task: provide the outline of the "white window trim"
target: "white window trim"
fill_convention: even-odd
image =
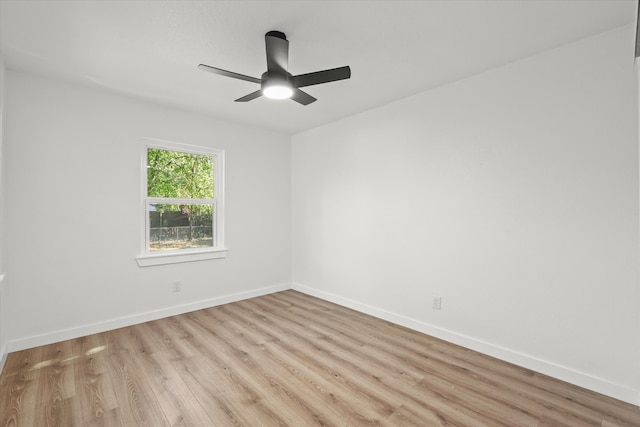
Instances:
[[[224,150],[147,138],[142,138],[141,169],[141,222],[140,226],[141,236],[141,253],[135,258],[139,267],[144,267],[225,258],[229,249],[225,246],[224,233]],[[153,148],[197,154],[211,155],[214,159],[214,175],[215,197],[212,201],[215,207],[213,224],[214,230],[214,246],[210,248],[203,248],[185,249],[174,251],[149,252],[147,239],[149,234],[149,226],[147,208],[147,204],[150,198],[147,197],[147,152],[148,148]]]

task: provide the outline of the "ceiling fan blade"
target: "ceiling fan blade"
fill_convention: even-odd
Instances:
[[[258,90],[235,100],[235,102],[247,102],[257,98],[261,96],[262,94],[261,90]]]
[[[316,101],[316,98],[299,89],[295,88],[293,90],[294,92],[292,96],[291,95],[291,99],[303,105],[307,105],[311,103]]]
[[[209,66],[204,64],[197,65],[200,70],[224,76],[238,79],[260,84],[261,80],[260,79],[225,70]]]
[[[267,68],[268,72],[274,71],[279,72],[283,71],[286,73],[288,69],[288,56],[289,44],[284,33],[277,31],[271,31],[265,34],[266,53],[267,61]]]
[[[348,66],[341,67],[315,72],[293,76],[292,79],[294,87],[302,87],[325,83],[346,79],[350,78],[351,74],[350,67]]]

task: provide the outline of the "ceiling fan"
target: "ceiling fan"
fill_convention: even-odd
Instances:
[[[288,71],[288,52],[289,44],[285,34],[279,31],[270,31],[265,34],[267,65],[267,71],[263,73],[260,79],[202,64],[197,67],[201,70],[225,76],[260,84],[261,89],[235,100],[237,102],[248,102],[263,95],[273,99],[283,99],[290,98],[303,105],[307,105],[317,100],[299,88],[303,87],[351,78],[350,66],[346,66],[293,76]]]

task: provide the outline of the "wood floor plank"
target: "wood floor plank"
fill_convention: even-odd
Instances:
[[[224,360],[225,365],[230,369],[234,369],[237,383],[245,390],[254,390],[252,398],[254,405],[258,406],[269,418],[275,425],[291,425],[285,418],[289,411],[283,411],[281,407],[275,408],[266,400],[260,397],[269,397],[271,401],[275,399],[286,400],[290,403],[287,408],[294,409],[303,405],[303,400],[298,398],[292,401],[284,388],[284,391],[268,372],[264,371],[254,356],[255,352],[249,352],[240,346],[241,341],[235,339],[233,335],[229,334],[229,328],[221,324],[218,319],[205,312],[194,313],[198,318],[199,325],[212,333],[216,333],[219,344],[220,353],[227,356]],[[211,330],[209,325],[218,325]],[[253,375],[245,375],[250,371]]]
[[[544,419],[549,422],[565,423],[569,425],[593,425],[600,422],[603,414],[570,399],[557,400],[557,396],[542,388],[532,387],[528,381],[536,375],[531,371],[511,365],[466,349],[451,353],[451,345],[424,335],[418,336],[412,331],[387,323],[380,325],[376,318],[373,325],[365,318],[356,338],[350,325],[363,314],[354,312],[344,312],[340,313],[354,316],[347,320],[331,318],[332,313],[325,311],[320,318],[311,311],[306,311],[305,315],[310,317],[308,324],[314,327],[323,323],[323,327],[333,330],[333,337],[346,336],[351,342],[361,339],[375,349],[395,354],[409,355],[409,359],[403,356],[398,365],[410,369],[415,366],[420,370],[428,369],[425,373],[446,372],[448,377],[458,375],[457,382],[464,381],[467,375],[474,375],[474,385],[479,386],[486,382],[493,392],[502,392],[499,397],[511,405],[521,408],[525,413],[530,411],[549,414]],[[610,413],[609,418],[626,426],[624,419]],[[419,341],[423,336],[430,339],[425,348]],[[388,334],[385,327],[394,329],[395,333]],[[403,329],[406,335],[411,335],[411,340],[402,335]],[[487,390],[476,389],[476,392],[487,392]],[[448,351],[442,351],[443,344]],[[407,350],[402,352],[397,349]]]
[[[412,399],[411,393],[403,393],[389,382],[383,383],[380,376],[366,374],[349,353],[343,353],[346,358],[338,357],[339,349],[323,348],[318,336],[311,335],[304,337],[299,334],[295,336],[296,342],[309,346],[308,351],[302,353],[321,352],[321,356],[325,363],[329,362],[329,366],[324,369],[329,369],[329,373],[344,382],[350,394],[359,393],[371,406],[371,402],[385,402],[382,407],[383,412],[377,416],[385,417],[390,413],[395,412],[396,407],[392,406],[393,399],[390,395],[407,401]],[[437,409],[441,414],[449,412],[446,416],[456,418],[464,417],[464,411],[459,408],[441,408]],[[360,384],[351,379],[345,382],[347,375],[341,372],[352,372],[354,371],[363,374],[358,376]],[[354,355],[356,359],[359,358],[361,366],[368,366],[367,356],[356,351]],[[474,420],[477,425],[482,419],[483,415],[476,415]],[[377,390],[384,395],[379,397],[369,390]],[[293,327],[300,331],[305,331],[301,324]],[[315,367],[320,364],[316,359],[312,363]],[[495,424],[495,420],[484,420],[490,421]],[[469,422],[470,418],[465,420]]]
[[[315,337],[311,335],[304,329],[296,331],[288,328],[287,333],[288,337],[294,340],[296,344],[295,348],[292,347],[287,349],[290,353],[298,355],[298,358],[306,363],[310,363],[319,368],[325,373],[326,377],[331,378],[334,383],[338,383],[347,388],[350,394],[361,395],[369,401],[371,409],[374,409],[378,416],[384,416],[393,412],[400,403],[379,397],[377,392],[361,385],[360,381],[356,381],[343,374],[349,366],[345,361],[332,356],[331,351],[319,344],[313,342]],[[279,319],[280,324],[286,324]]]
[[[117,402],[111,381],[104,366],[106,334],[98,334],[73,340],[74,352],[78,358],[74,366],[75,385],[81,411],[77,415],[75,419],[80,425],[106,427],[104,426],[120,425],[120,420],[117,411]]]
[[[65,426],[195,426],[486,426],[590,426],[611,427],[640,426],[640,410],[634,406],[343,307],[294,291],[286,291],[10,354],[0,377],[0,427]]]
[[[109,334],[107,366],[108,373],[111,378],[123,423],[127,426],[147,426],[151,427],[169,425],[158,402],[150,391],[148,381],[143,375],[138,365],[140,361],[139,356],[135,351],[130,349],[129,335],[132,333],[130,328],[124,328],[113,331]]]
[[[259,373],[264,378],[271,388],[267,390],[269,394],[269,404],[281,412],[286,414],[287,424],[290,425],[301,422],[305,425],[319,424],[324,425],[338,425],[345,415],[330,410],[323,416],[314,411],[314,407],[320,399],[329,404],[326,400],[326,384],[318,378],[310,378],[303,375],[297,375],[304,366],[292,365],[290,360],[284,360],[278,356],[282,355],[281,347],[273,347],[268,344],[274,340],[264,340],[265,335],[256,330],[251,323],[244,323],[222,310],[214,318],[221,324],[229,342],[234,342],[245,355],[247,362],[254,366],[255,372]]]
[[[131,328],[134,333],[129,336],[145,337],[149,339],[146,351],[139,351],[141,362],[138,366],[142,375],[148,379],[148,383],[170,425],[210,425],[214,423],[199,403],[191,391],[186,385],[175,368],[175,359],[165,357],[166,349],[163,348],[157,334],[148,333],[154,329],[152,324],[162,323],[160,322],[151,322],[147,324],[137,325]],[[157,349],[161,353],[161,357],[153,357],[156,352],[149,349]]]
[[[65,341],[45,346],[42,351],[43,361],[35,367],[39,370],[39,386],[37,394],[35,424],[50,427],[72,425],[77,403],[75,399],[75,387],[73,369],[74,356],[71,341]]]
[[[393,372],[393,365],[387,363],[383,360],[384,356],[374,354],[377,350],[368,343],[363,342],[359,343],[359,348],[348,344],[356,340],[351,337],[345,337],[343,333],[333,335],[338,338],[330,339],[336,345],[331,352],[334,356],[339,355],[349,362],[349,369],[356,371],[381,373],[386,372]],[[403,401],[407,401],[412,399],[411,394],[402,391],[400,387],[391,381],[395,378],[399,378],[404,379],[408,377],[404,372],[400,372],[385,379],[383,375],[375,375],[373,377],[377,386],[387,390],[391,390],[397,395],[402,396]],[[513,411],[510,406],[496,402],[485,401],[486,409],[491,405],[496,406],[494,419],[486,420],[495,423],[506,417],[503,415]],[[427,372],[421,371],[413,374],[412,378],[417,378],[417,381],[413,379],[415,385],[422,381]],[[391,363],[401,366],[406,366],[406,360],[397,359]],[[310,318],[308,323],[311,329],[315,329],[315,322],[320,319]],[[527,417],[526,413],[520,414],[521,421],[524,421]],[[481,419],[482,415],[477,413],[476,419]],[[314,342],[325,342],[315,338]],[[464,391],[459,386],[458,393]],[[463,411],[463,408],[458,408],[459,413]],[[466,396],[466,401],[469,401],[469,396]],[[530,419],[527,425],[532,424]]]
[[[42,362],[42,347],[13,353],[6,361],[0,381],[0,413],[3,417],[0,425],[4,427],[15,426],[28,426],[35,425],[36,403],[37,388],[39,380],[38,376],[39,372],[35,367]]]
[[[327,369],[317,369],[324,365],[316,365],[314,369],[307,369],[312,365],[307,355],[300,355],[299,349],[289,345],[291,338],[288,331],[271,329],[265,324],[259,325],[250,317],[244,317],[247,310],[243,309],[232,313],[240,323],[246,322],[247,334],[251,334],[252,329],[260,337],[268,337],[268,340],[261,340],[256,345],[263,353],[268,355],[267,359],[273,361],[272,368],[278,370],[279,378],[291,380],[295,378],[301,383],[296,387],[297,393],[291,391],[287,393],[288,397],[299,405],[303,404],[312,407],[322,401],[326,406],[325,415],[321,416],[309,409],[313,418],[313,424],[324,425],[340,425],[346,420],[350,420],[357,425],[375,424],[375,418],[354,407],[348,407],[342,403],[348,401],[341,390],[336,386],[336,380],[332,372]]]
[[[294,335],[296,344],[309,347],[305,353],[320,353],[320,357],[331,375],[341,381],[351,395],[356,394],[369,403],[377,402],[380,406],[379,411],[374,417],[384,419],[395,413],[402,400],[408,406],[413,398],[412,394],[417,391],[415,386],[412,392],[406,393],[401,391],[388,382],[383,382],[379,374],[381,371],[371,366],[369,354],[362,351],[366,344],[361,342],[359,350],[355,348],[347,352],[341,352],[338,347],[328,347],[324,346],[320,336],[308,333],[308,329],[294,321],[293,330],[297,331]],[[434,409],[442,420],[454,422],[473,422],[477,425],[484,423],[488,425],[501,425],[496,418],[488,418],[481,414],[474,414],[459,402],[450,402],[446,405],[441,405]],[[281,317],[279,324],[286,317],[281,311],[272,315]],[[320,366],[321,362],[317,360],[312,360],[314,366]],[[357,382],[352,378],[359,378]],[[245,303],[251,304],[252,300]],[[312,321],[306,324],[312,325]],[[340,356],[345,355],[346,359]]]

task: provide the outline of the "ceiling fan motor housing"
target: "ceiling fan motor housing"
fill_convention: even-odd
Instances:
[[[276,99],[283,99],[290,98],[293,94],[294,87],[291,80],[291,75],[286,72],[272,70],[267,72],[263,73],[261,81],[261,90],[262,94],[269,98]]]
[[[265,90],[265,87],[274,86],[284,86],[293,87],[292,79],[291,79],[292,75],[286,72],[282,72],[275,70],[271,70],[273,71],[268,71],[262,74],[261,79],[261,89]]]

